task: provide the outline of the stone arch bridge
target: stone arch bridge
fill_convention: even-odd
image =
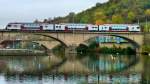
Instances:
[[[94,37],[101,36],[112,36],[119,37],[123,38],[132,44],[136,49],[140,49],[141,45],[143,45],[144,35],[144,34],[139,32],[125,33],[123,32],[119,33],[115,32],[111,33],[102,32],[104,33],[100,32],[41,32],[43,33],[39,32],[31,32],[33,33],[25,32],[1,32],[0,35],[0,39],[3,40],[7,38],[5,37],[6,35],[8,40],[8,38],[12,39],[11,37],[13,37],[13,39],[18,39],[22,36],[25,38],[25,36],[30,36],[26,38],[27,40],[29,37],[32,38],[34,40],[35,38],[31,36],[35,35],[40,38],[41,36],[46,39],[49,38],[51,38],[57,41],[62,44],[66,47],[68,47],[72,45],[74,45],[78,46],[78,45],[83,43],[84,44],[86,40],[87,40]],[[49,44],[44,44],[45,46]],[[43,41],[42,43],[44,43]]]

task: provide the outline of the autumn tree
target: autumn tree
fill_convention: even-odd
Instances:
[[[112,22],[115,23],[124,23],[124,20],[122,16],[120,15],[113,15],[112,18]]]
[[[106,16],[103,12],[99,11],[96,11],[94,15],[94,20],[96,24],[104,24],[106,20],[107,17]]]
[[[150,9],[146,9],[148,10],[145,10],[146,20],[146,22],[148,22],[150,15]],[[146,29],[144,30],[148,30],[146,31],[150,32],[150,30],[148,26],[148,24],[146,24],[145,27]]]
[[[150,15],[150,9],[148,9],[145,11],[145,15],[149,17]]]
[[[131,11],[129,12],[128,13],[127,17],[129,22],[132,22],[136,17],[135,13]]]

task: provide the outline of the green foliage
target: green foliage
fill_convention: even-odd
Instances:
[[[83,53],[87,53],[88,49],[89,48],[85,45],[81,44],[76,48],[77,52],[78,52],[82,54]]]
[[[146,9],[148,10],[145,10],[145,15],[149,17],[150,15],[150,9]]]
[[[91,51],[95,51],[98,47],[99,49],[99,43],[93,42],[88,46],[90,52]]]
[[[82,44],[78,46],[80,47],[76,47],[78,48],[76,49],[79,55],[80,54],[86,54],[90,52],[92,52],[93,54],[93,52],[105,54],[114,54],[129,55],[135,55],[136,53],[136,51],[130,47],[124,48],[118,47],[117,48],[114,44],[112,48],[104,47],[100,47],[98,43],[94,42],[93,42],[88,45],[90,46],[86,46]]]
[[[130,47],[124,48],[122,48],[118,47],[120,48],[114,47],[110,48],[106,47],[101,47],[100,49],[100,53],[107,54],[117,54],[128,55],[132,55],[136,54],[135,50]]]
[[[124,23],[124,20],[122,16],[117,14],[118,15],[113,15],[112,18],[112,23]]]
[[[134,19],[135,21],[136,16],[134,12],[130,11],[129,13],[128,11],[128,20],[132,22]]]
[[[150,52],[150,45],[146,45],[142,47],[143,51]]]
[[[64,58],[65,56],[65,47],[62,45],[58,45],[52,49],[52,52],[57,56]]]
[[[75,14],[76,13],[73,12],[69,13],[68,17],[68,21],[72,23],[74,22]]]
[[[91,18],[87,15],[86,15],[82,17],[80,21],[80,23],[88,23],[88,22],[90,19]]]

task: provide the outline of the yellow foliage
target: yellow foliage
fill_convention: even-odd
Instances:
[[[147,9],[145,12],[146,17],[147,16],[150,16],[150,9]]]
[[[99,19],[100,20],[96,20],[95,23],[97,25],[104,24],[105,22],[104,21]]]

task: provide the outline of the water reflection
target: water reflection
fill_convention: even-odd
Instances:
[[[133,84],[140,84],[141,78],[141,74],[137,74],[139,73],[135,74],[131,74],[128,76],[120,75],[112,76],[107,74],[105,75],[92,75],[88,76],[84,75],[79,76],[75,75],[70,76],[60,75],[5,75],[7,76],[2,75],[0,76],[0,80],[2,84],[13,84],[11,83],[16,84],[111,84],[109,83],[114,84],[130,84],[128,83]]]
[[[81,58],[75,57],[71,57],[68,59],[63,59],[63,58],[51,55],[52,56],[6,56],[0,57],[0,72],[1,70],[0,80],[1,84],[50,84],[100,84],[104,83],[107,84],[111,83],[114,84],[118,83],[122,84],[133,83],[139,83],[141,80],[141,75],[140,73],[128,74],[115,74],[117,73],[126,70],[136,60],[136,56],[132,56],[114,55],[94,55],[84,56]]]
[[[96,59],[91,59],[91,56],[88,58],[86,62],[83,63],[86,64],[87,64],[88,68],[92,69],[92,72],[95,72],[108,73],[121,71],[127,68],[132,64],[135,62],[137,62],[137,57],[135,56],[118,55],[98,55]]]
[[[1,68],[1,71],[5,73],[36,73],[41,71],[41,72],[47,69],[52,69],[50,68],[56,64],[60,63],[63,60],[53,56],[4,56],[6,57],[2,56],[4,57],[0,57],[0,66],[4,68]]]
[[[58,56],[12,56],[0,57],[0,66],[4,68],[0,68],[2,70],[0,71],[16,73],[31,72],[31,73],[34,72],[44,71],[45,72],[44,70],[50,70],[52,68],[54,72],[55,70],[58,73],[86,73],[103,72],[112,72],[119,71],[123,70],[123,69],[131,64],[134,60],[135,59],[130,59],[126,56],[122,56],[104,55],[100,55],[95,59],[93,59],[89,57],[85,57],[81,59],[69,59],[61,63],[64,60],[61,58],[56,57]],[[57,65],[57,66],[54,70],[52,67],[52,66]],[[59,63],[59,67],[58,65]],[[71,68],[68,68],[69,67]]]

